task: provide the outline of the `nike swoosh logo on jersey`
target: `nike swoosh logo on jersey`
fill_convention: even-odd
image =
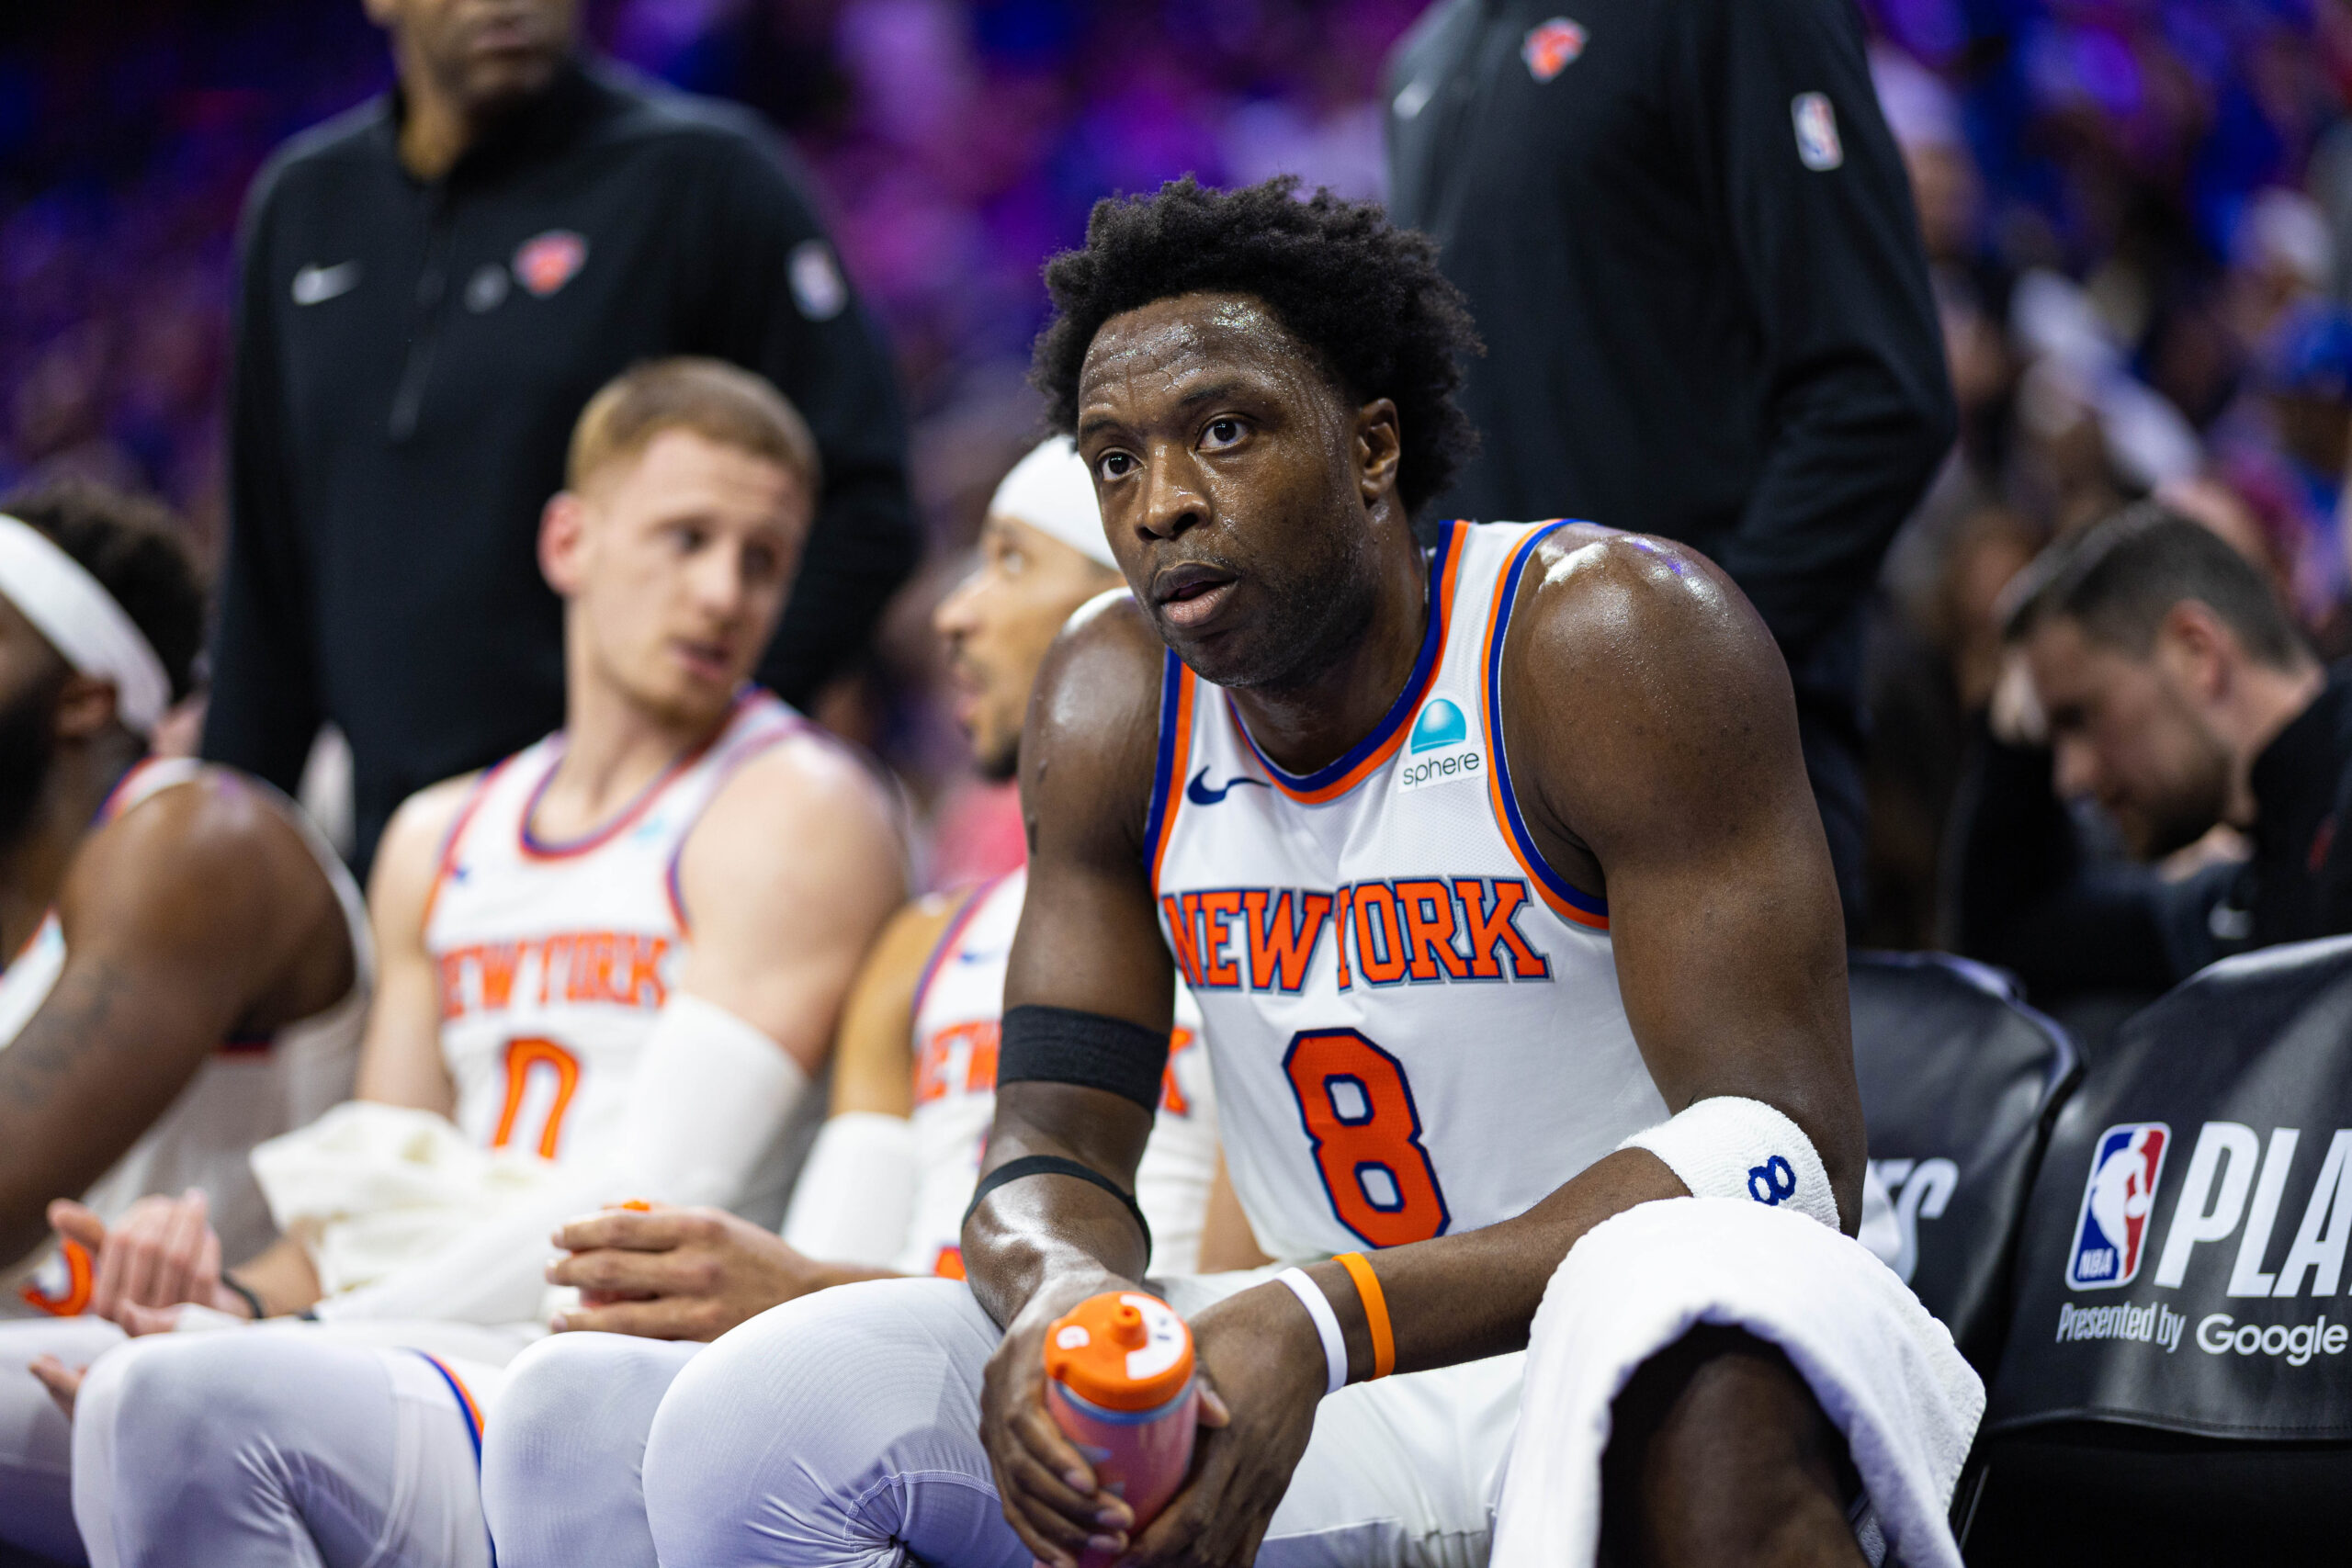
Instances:
[[[360,277],[360,262],[356,259],[331,265],[309,264],[298,270],[292,280],[291,298],[297,305],[308,306],[326,301],[347,292],[356,287]]]
[[[983,952],[959,951],[956,955],[957,962],[967,964],[977,964],[995,962],[1009,955],[1009,948],[999,948]]]
[[[1186,790],[1187,799],[1196,806],[1208,807],[1220,803],[1236,787],[1246,785],[1271,787],[1266,781],[1238,775],[1220,787],[1212,790],[1204,784],[1208,768],[1204,765],[1190,783]]]

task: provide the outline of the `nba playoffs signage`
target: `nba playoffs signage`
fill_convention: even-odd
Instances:
[[[2246,956],[2209,969],[2129,1023],[2062,1115],[2034,1190],[2018,1262],[2018,1306],[1988,1414],[1988,1427],[2095,1416],[2184,1431],[2256,1437],[2352,1438],[2352,1297],[2345,1293],[2347,1243],[2352,1241],[2352,942],[2337,940]]]
[[[1857,953],[1849,962],[1857,1077],[1864,1106],[1871,1166],[1892,1206],[1896,1248],[1890,1265],[1950,1329],[1964,1353],[1987,1374],[2007,1307],[2007,1265],[2035,1167],[2051,1096],[2073,1068],[2074,1059],[2054,1025],[2016,1004],[2003,980],[1975,965],[1931,955]]]

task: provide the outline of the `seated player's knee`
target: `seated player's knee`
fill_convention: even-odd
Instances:
[[[176,1466],[206,1454],[225,1452],[236,1438],[253,1429],[272,1392],[283,1383],[254,1361],[243,1334],[224,1333],[216,1335],[161,1336],[130,1341],[96,1362],[76,1395],[76,1433],[111,1430],[115,1466],[134,1474],[151,1458]],[[77,1464],[85,1448],[77,1444]]]
[[[704,1347],[599,1333],[558,1334],[528,1348],[509,1366],[495,1419],[484,1428],[481,1474],[482,1507],[502,1562],[526,1568],[537,1563],[651,1563],[655,1559],[646,1526],[639,1469],[655,1413],[676,1375]]]
[[[599,1333],[555,1335],[527,1349],[508,1369],[499,1402],[496,1430],[485,1429],[484,1478],[486,1497],[511,1480],[537,1493],[605,1487],[615,1467],[636,1468],[656,1409],[678,1371],[702,1347]],[[634,1476],[620,1477],[634,1492]]]
[[[871,1506],[876,1483],[911,1465],[948,1469],[933,1448],[976,1447],[978,1368],[994,1336],[961,1281],[894,1280],[842,1286],[798,1298],[751,1320],[712,1344],[679,1374],[655,1417],[643,1464],[647,1517],[664,1561],[743,1561],[752,1538],[772,1551],[807,1548],[808,1562],[831,1562],[860,1541],[887,1544],[892,1523]],[[960,1373],[955,1348],[967,1340],[978,1343],[976,1363]]]
[[[1677,1568],[1683,1563],[1776,1568],[1863,1562],[1849,1517],[1860,1484],[1842,1439],[1806,1384],[1778,1348],[1736,1328],[1702,1325],[1642,1365],[1613,1403],[1611,1436],[1603,1461],[1602,1563],[1611,1568]]]
[[[528,1348],[509,1366],[499,1400],[497,1434],[485,1434],[485,1482],[493,1470],[529,1471],[546,1483],[560,1474],[585,1482],[610,1456],[626,1450],[621,1461],[633,1465],[660,1399],[691,1348],[602,1332],[556,1335]]]

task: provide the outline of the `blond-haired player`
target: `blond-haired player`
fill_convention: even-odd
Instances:
[[[563,1215],[624,1200],[740,1205],[773,1188],[778,1134],[821,1059],[859,955],[904,891],[890,800],[866,767],[746,680],[784,604],[819,484],[814,447],[798,416],[762,380],[715,361],[669,360],[631,370],[592,400],[576,430],[568,488],[545,509],[541,563],[566,604],[567,713],[564,729],[481,774],[433,787],[401,807],[378,859],[371,891],[383,973],[355,1106],[255,1156],[275,1206],[300,1237],[239,1271],[267,1310],[322,1321],[141,1338],[99,1360],[79,1390],[74,1459],[75,1518],[96,1563],[486,1564],[477,1475],[480,1428],[505,1359],[542,1331],[546,1235]]]
[[[960,895],[910,902],[876,940],[845,1011],[832,1082],[832,1113],[797,1187],[783,1239],[719,1214],[607,1213],[571,1224],[558,1238],[575,1250],[551,1276],[620,1298],[568,1316],[567,1326],[614,1332],[560,1335],[514,1365],[498,1424],[485,1438],[484,1500],[503,1568],[653,1565],[639,1475],[646,1438],[663,1391],[707,1342],[767,1308],[830,1285],[889,1274],[957,1274],[961,1223],[978,1177],[992,1109],[1007,958],[1026,888],[1021,870]],[[1057,437],[1027,455],[994,494],[981,530],[979,566],[944,601],[933,617],[957,685],[956,712],[983,777],[1012,777],[1032,685],[1056,634],[1081,604],[1122,585],[1103,541],[1091,479],[1069,441]],[[1158,1120],[1137,1175],[1137,1199],[1152,1227],[1154,1270],[1241,1267],[1260,1260],[1246,1224],[1216,1171],[1216,1113],[1196,1010],[1181,991]]]

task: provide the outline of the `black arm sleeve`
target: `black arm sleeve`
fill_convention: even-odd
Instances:
[[[728,165],[720,218],[725,243],[714,281],[713,351],[765,375],[789,398],[810,424],[825,466],[825,488],[792,597],[761,667],[761,679],[790,701],[803,704],[821,682],[863,651],[886,603],[919,561],[922,543],[906,484],[904,420],[889,353],[875,322],[845,282],[790,154],[770,138],[742,140]]]
[[[2050,752],[1996,741],[1979,723],[1973,761],[1955,803],[1951,863],[1953,868],[1955,944],[1962,953],[2016,972],[2038,999],[2092,990],[2162,991],[2199,961],[2196,955],[2172,953],[2180,941],[2171,928],[2196,925],[2172,918],[2164,885],[2148,867],[2127,863],[2096,866],[2088,863],[2067,809],[2052,790]]]
[[[1852,0],[1723,0],[1695,7],[1680,111],[1702,129],[1696,152],[1720,201],[1738,276],[1761,333],[1771,452],[1719,561],[1752,600],[1794,664],[1818,635],[1841,621],[1872,581],[1887,546],[1951,443],[1957,419],[1907,176],[1879,108]],[[1809,167],[1800,151],[1796,102],[1811,93],[1828,99],[1838,144],[1835,166]]]
[[[210,645],[210,685],[202,750],[206,758],[246,769],[290,794],[295,790],[323,714],[315,677],[300,522],[294,504],[274,325],[270,224],[274,177],[267,170],[255,182],[241,235],[241,278],[230,377],[228,452],[228,539],[218,588],[218,615]]]

